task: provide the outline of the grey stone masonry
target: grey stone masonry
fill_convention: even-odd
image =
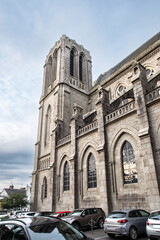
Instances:
[[[143,162],[145,180],[144,182],[146,190],[146,196],[148,203],[148,208],[153,199],[154,199],[154,207],[158,208],[160,203],[159,193],[158,186],[157,178],[156,174],[154,158],[152,148],[150,135],[149,122],[146,105],[145,94],[149,89],[149,85],[146,78],[146,74],[143,66],[142,65],[137,63],[137,65],[133,67],[133,77],[132,81],[134,94],[136,103],[138,120],[139,135],[141,143],[141,155],[140,157]],[[152,175],[152,184],[148,180],[150,175]]]

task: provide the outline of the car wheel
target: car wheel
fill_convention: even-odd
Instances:
[[[103,219],[99,219],[98,224],[98,228],[103,228],[104,226],[104,220]]]
[[[131,227],[129,232],[129,236],[130,240],[137,240],[137,229],[135,227]]]
[[[80,230],[80,224],[77,222],[73,222],[72,224],[76,229]]]
[[[111,233],[107,233],[110,238],[115,238],[115,235]]]

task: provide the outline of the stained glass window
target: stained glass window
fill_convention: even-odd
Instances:
[[[97,187],[97,183],[96,168],[95,159],[93,154],[90,154],[88,158],[88,164],[87,162],[88,167],[87,165],[88,173],[88,188],[95,188]]]
[[[64,166],[64,191],[68,191],[70,188],[70,175],[69,168],[69,164],[67,161]]]
[[[122,160],[123,172],[123,176],[124,184],[135,183],[139,182],[138,181],[137,174],[136,164],[135,160],[134,151],[132,145],[127,141],[125,141],[122,148]]]
[[[42,192],[43,198],[47,198],[47,179],[48,178],[44,177],[43,182],[43,187],[42,185],[43,194]]]

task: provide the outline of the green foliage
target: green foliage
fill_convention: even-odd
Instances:
[[[12,194],[8,197],[6,197],[3,199],[2,206],[3,209],[17,209],[21,208],[26,207],[28,203],[26,195],[23,193],[14,193],[16,194]]]
[[[9,219],[9,216],[6,216],[1,218],[0,219],[3,220]]]

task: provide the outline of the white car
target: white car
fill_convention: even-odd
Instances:
[[[21,218],[30,217],[35,215],[37,213],[35,212],[25,212],[23,213],[22,213],[18,216],[16,217]]]
[[[156,211],[152,211],[146,223],[146,230],[147,236],[151,239],[149,240],[153,240],[157,239],[158,240],[160,237],[160,210],[154,210]]]

